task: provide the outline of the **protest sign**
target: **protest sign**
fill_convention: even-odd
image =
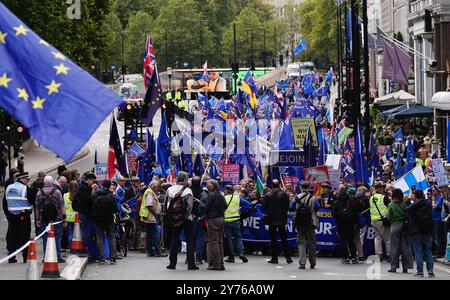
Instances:
[[[224,164],[222,168],[223,177],[222,180],[225,181],[229,181],[233,183],[234,184],[238,184],[239,182],[239,165],[237,164]]]
[[[433,171],[437,184],[440,187],[449,185],[448,184],[448,179],[443,163],[441,159],[433,159],[432,162],[432,167]]]
[[[329,181],[328,167],[326,166],[316,166],[318,167],[307,168],[303,169],[303,172],[305,180],[311,183],[311,184],[322,183]]]
[[[318,147],[318,141],[315,123],[314,119],[311,117],[306,118],[295,118],[291,119],[291,123],[293,134],[295,146],[297,148],[303,148],[308,131],[309,129],[312,136],[313,144],[314,147]]]

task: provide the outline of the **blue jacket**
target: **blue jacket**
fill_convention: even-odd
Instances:
[[[438,195],[440,196],[435,197],[434,201],[437,206],[436,210],[434,207],[432,210],[432,215],[433,221],[438,222],[442,222],[442,213],[443,199],[442,195]]]

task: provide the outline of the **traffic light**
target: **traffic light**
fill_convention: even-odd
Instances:
[[[232,63],[232,69],[233,73],[238,73],[239,71],[239,65],[238,63],[234,64],[236,63]]]

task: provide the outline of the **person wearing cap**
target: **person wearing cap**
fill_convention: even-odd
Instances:
[[[432,186],[432,214],[434,225],[434,239],[435,253],[438,259],[444,257],[446,245],[445,243],[446,239],[445,230],[444,224],[442,220],[442,212],[444,199],[438,186]]]
[[[384,195],[384,184],[381,182],[377,182],[374,187],[375,188],[375,192],[371,197],[369,201],[370,207],[371,222],[375,232],[375,251],[382,261],[383,257],[383,252],[382,243],[384,242],[386,246],[386,251],[388,256],[390,256],[390,226],[387,220],[388,212],[388,206],[390,202],[389,198]]]
[[[252,204],[239,196],[239,194],[235,193],[233,185],[227,185],[224,189],[225,200],[227,204],[224,216],[225,220],[224,231],[225,237],[228,241],[230,254],[229,253],[229,257],[224,261],[230,263],[235,263],[235,255],[238,255],[241,260],[245,263],[249,262],[248,261],[244,254],[244,246],[242,241],[240,219],[241,213],[241,209],[244,210],[250,208]]]
[[[359,210],[359,204],[355,197],[356,193],[356,187],[349,187],[348,189],[343,188],[339,192],[338,200],[334,204],[332,214],[336,220],[342,255],[342,262],[345,264],[358,264],[356,257],[357,248],[356,247],[354,234],[359,222],[358,216]]]
[[[300,258],[299,261],[299,269],[305,269],[306,263],[306,253],[308,248],[308,255],[311,269],[314,269],[316,265],[316,249],[315,230],[319,223],[316,212],[320,209],[319,201],[309,192],[310,183],[306,181],[301,181],[301,193],[296,198],[295,202],[291,203],[289,210],[295,212],[295,222],[297,226],[298,237],[297,238]],[[303,206],[309,207],[309,212],[312,216],[307,220],[301,220],[298,214],[299,210]],[[304,224],[306,222],[309,224]]]
[[[333,192],[330,182],[326,182],[322,184],[323,192],[323,194],[319,197],[318,201],[319,199],[320,206],[326,209],[331,209],[333,205],[333,204],[336,200],[336,198]]]
[[[32,200],[27,197],[30,189],[27,185],[30,179],[27,172],[26,172],[16,174],[16,182],[7,186],[5,193],[9,218],[9,225],[7,237],[7,246],[8,254],[11,254],[28,242],[30,238],[31,230],[31,220],[30,216],[32,212],[34,203]],[[28,247],[22,251],[22,254],[24,263],[27,261]],[[9,258],[9,263],[13,263],[17,262],[15,257]]]
[[[55,231],[55,239],[57,254],[58,262],[61,263],[65,262],[61,254],[61,240],[63,228],[67,225],[66,218],[66,214],[64,202],[63,198],[62,193],[58,188],[54,186],[54,179],[50,176],[46,175],[44,179],[44,187],[37,192],[36,201],[36,205],[35,209],[36,214],[37,226],[41,228],[41,232],[52,222],[64,221],[65,222],[54,225]],[[46,219],[48,218],[45,214],[46,207],[45,206],[45,198],[50,197],[53,201],[54,209],[56,209],[56,219]],[[44,255],[45,255],[47,240],[48,232],[43,237],[43,243]]]
[[[89,247],[91,239],[90,230],[92,221],[93,209],[93,202],[92,187],[96,180],[96,176],[92,173],[87,173],[84,178],[78,189],[76,196],[72,201],[72,206],[73,210],[79,213],[80,219],[80,223],[82,239],[84,247],[88,249],[93,249]],[[90,255],[91,259],[94,259],[94,254],[91,250]]]
[[[291,252],[287,240],[286,225],[288,222],[288,214],[290,202],[288,195],[284,191],[280,189],[280,182],[277,180],[272,180],[272,191],[267,194],[263,199],[262,208],[266,212],[268,220],[269,230],[271,238],[271,254],[272,258],[267,263],[278,264],[277,230],[281,239],[284,253],[287,263],[292,263]]]

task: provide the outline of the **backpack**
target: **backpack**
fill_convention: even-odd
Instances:
[[[101,223],[108,223],[112,218],[111,202],[110,195],[100,195],[94,200],[93,214],[95,221]]]
[[[297,207],[295,213],[295,219],[294,224],[297,229],[300,228],[306,228],[312,225],[312,212],[309,203],[312,197],[309,193],[306,197],[307,197],[306,201],[302,200],[305,199],[305,195],[303,198],[297,200]]]
[[[416,221],[417,227],[420,233],[424,234],[428,234],[432,232],[433,230],[434,223],[431,214],[430,209],[427,205],[423,205],[418,208],[417,207],[416,215],[417,219]]]
[[[186,204],[183,200],[181,196],[184,191],[187,188],[183,187],[170,202],[167,214],[168,214],[168,219],[170,223],[173,227],[178,227],[182,225],[184,223],[185,219],[186,211],[187,211]]]
[[[57,189],[58,188],[53,188],[49,194],[45,194],[42,188],[40,191],[42,196],[43,196],[42,205],[41,211],[42,219],[47,222],[56,221],[58,213],[58,211],[56,205],[56,200],[53,195],[53,194]]]

